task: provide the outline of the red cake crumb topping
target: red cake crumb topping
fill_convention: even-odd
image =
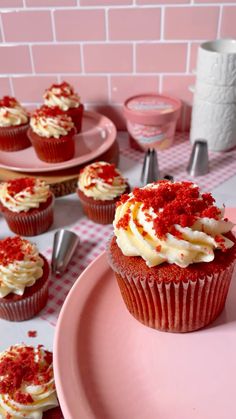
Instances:
[[[153,221],[153,228],[157,237],[165,238],[166,234],[170,233],[181,239],[183,235],[173,226],[176,224],[182,227],[191,227],[198,218],[206,217],[218,220],[220,215],[220,211],[217,207],[213,205],[215,201],[211,194],[207,193],[200,195],[199,188],[191,182],[186,182],[172,183],[164,180],[157,182],[159,187],[155,189],[151,188],[135,188],[133,191],[133,198],[131,198],[130,202],[142,202],[144,211],[152,208],[156,216]],[[127,212],[117,223],[117,228],[127,229],[130,221],[130,216]],[[119,202],[118,206],[125,202],[130,198],[128,195],[124,195]],[[147,212],[145,215],[148,221],[150,220],[150,216]]]
[[[69,97],[73,95],[74,95],[74,90],[72,86],[68,83],[64,81],[65,82],[63,82],[59,84],[52,84],[50,88],[46,90],[45,94],[45,98],[48,99],[49,99],[49,92],[55,89],[59,89],[61,91],[57,93],[53,92],[54,95],[58,97],[62,96],[65,97]]]
[[[14,237],[9,237],[2,240],[0,240],[0,265],[5,266],[16,261],[20,261],[24,260],[24,256],[28,251],[30,254],[30,247],[25,246],[24,251],[23,253],[22,248],[23,244],[28,244],[27,240],[22,239],[19,235]]]
[[[20,192],[27,189],[31,194],[34,194],[35,179],[33,178],[21,178],[19,179],[15,179],[8,181],[7,185],[7,189],[10,196],[14,196]]]
[[[17,403],[29,404],[33,402],[32,398],[29,394],[21,392],[21,387],[29,385],[41,385],[46,384],[52,379],[52,369],[50,367],[52,363],[52,353],[45,350],[43,355],[39,350],[44,346],[43,345],[38,345],[37,358],[36,360],[35,348],[28,346],[11,347],[8,351],[0,360],[0,376],[2,376],[0,383],[0,394],[9,394]]]
[[[113,184],[115,177],[117,177],[121,175],[118,173],[114,164],[109,164],[109,163],[105,165],[97,165],[96,167],[92,167],[92,166],[88,169],[90,170],[89,174],[91,178],[91,179],[95,179],[99,178],[103,180],[104,183],[111,185]],[[92,181],[90,185],[86,186],[86,190],[87,189],[91,188],[96,185],[96,183]],[[120,178],[120,183],[121,185],[125,183],[125,180],[122,178]],[[83,169],[82,169],[80,173],[81,173],[85,170]]]
[[[43,105],[33,113],[33,117],[37,119],[37,118],[46,117],[56,117],[58,116],[65,117],[67,121],[69,117],[71,121],[71,118],[66,115],[59,107],[49,107],[45,105]]]
[[[28,334],[28,337],[32,337],[33,338],[37,337],[37,331],[33,330],[29,330],[27,334]]]
[[[15,98],[7,96],[4,96],[0,101],[0,107],[10,107],[10,108],[15,106],[17,104],[17,100]]]

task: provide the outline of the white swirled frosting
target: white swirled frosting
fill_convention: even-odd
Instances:
[[[160,181],[135,190],[122,198],[116,210],[114,222],[114,230],[117,244],[125,256],[141,256],[149,268],[165,262],[172,263],[184,268],[193,263],[202,262],[211,262],[214,258],[214,249],[220,249],[224,251],[233,246],[233,242],[223,235],[232,230],[233,223],[224,218],[224,211],[216,207],[211,194],[201,194],[197,185],[190,182],[179,182],[173,183],[165,181]]]
[[[28,123],[29,117],[28,113],[27,112],[20,104],[16,99],[11,97],[5,96],[0,101],[0,127],[6,127],[17,126]]]
[[[46,202],[51,194],[49,187],[44,181],[37,178],[23,178],[19,179],[15,179],[11,181],[0,183],[0,201],[4,207],[8,209],[13,212],[19,213],[23,211],[26,212],[33,208],[39,208],[40,204]]]
[[[74,124],[71,118],[61,110],[58,108],[51,108],[46,106],[42,106],[41,108],[34,112],[30,120],[30,125],[33,131],[37,134],[42,137],[49,138],[55,138],[57,139],[64,136],[68,135],[74,127]]]
[[[55,84],[46,90],[43,96],[45,105],[50,106],[48,107],[53,107],[57,106],[64,111],[66,111],[71,108],[77,108],[80,104],[80,98],[77,93],[75,93],[73,88],[69,83],[65,82],[64,82],[60,84]]]
[[[18,295],[23,295],[25,288],[34,285],[37,280],[42,277],[43,273],[44,260],[41,258],[35,245],[24,239],[18,236],[10,237],[0,240],[0,299],[11,293]]]
[[[96,200],[112,200],[117,197],[124,193],[127,187],[127,183],[119,171],[114,165],[104,162],[95,162],[90,165],[86,166],[81,172],[79,176],[78,182],[78,186],[79,190],[83,192],[87,197],[91,197]]]
[[[8,418],[13,419],[25,418],[30,419],[42,419],[44,412],[59,405],[58,404],[55,388],[52,360],[52,353],[46,350],[40,345],[37,347],[27,346],[23,344],[18,344],[11,347],[0,354],[0,418],[4,419]]]

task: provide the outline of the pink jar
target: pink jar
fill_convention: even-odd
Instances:
[[[142,150],[145,150],[149,148],[155,148],[161,150],[169,147],[173,141],[177,122],[182,105],[180,99],[157,94],[147,93],[145,94],[141,94],[127,99],[124,104],[124,112],[126,119],[127,127],[130,137],[130,145],[134,148]]]

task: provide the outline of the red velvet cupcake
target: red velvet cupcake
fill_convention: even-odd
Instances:
[[[177,332],[190,332],[201,328],[214,321],[224,308],[236,258],[236,240],[231,231],[233,224],[224,218],[223,211],[216,207],[211,194],[201,193],[196,185],[190,182],[175,182],[161,181],[148,185],[143,188],[136,188],[131,194],[123,196],[118,204],[114,222],[114,229],[115,235],[110,242],[108,251],[110,264],[114,271],[124,301],[131,314],[138,320],[144,324],[162,331]]]
[[[0,210],[5,218],[10,229],[17,234],[25,236],[32,236],[41,234],[49,229],[53,222],[53,216],[54,196],[45,182],[39,179],[33,178],[22,178],[20,179],[16,179],[0,184]]]
[[[93,221],[102,224],[108,224],[113,222],[116,204],[122,194],[129,192],[130,189],[128,184],[114,164],[103,162],[95,162],[82,169],[79,176],[77,192],[81,202],[85,214]]]
[[[35,111],[30,120],[30,128],[28,131],[28,135],[37,155],[40,160],[50,163],[56,163],[66,161],[74,157],[75,150],[74,135],[76,131],[74,124],[71,118],[57,107],[53,108],[50,108],[46,106],[42,106],[41,108]]]
[[[0,317],[7,320],[14,321],[21,321],[29,319],[33,317],[46,305],[48,297],[48,291],[49,275],[50,271],[48,262],[43,256],[39,254],[37,248],[27,240],[17,236],[0,240]]]
[[[53,356],[52,352],[48,351],[41,344],[36,347],[21,344],[17,344],[0,353],[0,391],[1,395],[0,402],[0,415],[4,418],[38,418],[63,419],[56,395],[55,384],[53,370]]]
[[[26,111],[15,98],[6,96],[0,100],[0,150],[9,152],[21,150],[31,146],[30,142],[27,135],[27,131],[29,127],[29,115]]]
[[[80,98],[77,93],[74,92],[74,88],[67,82],[63,82],[60,84],[54,84],[47,89],[44,94],[44,102],[46,106],[51,107],[58,107],[64,112],[70,116],[75,126],[78,134],[81,130],[83,113],[84,108],[80,101]]]

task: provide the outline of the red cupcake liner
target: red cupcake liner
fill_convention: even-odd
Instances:
[[[36,291],[31,294],[33,295],[28,295],[24,298],[24,294],[21,299],[13,300],[4,298],[0,298],[0,318],[11,321],[22,321],[27,320],[33,317],[44,308],[47,302],[48,298],[49,275],[50,269],[48,263],[44,257],[44,264],[45,262],[44,272],[47,276],[43,282],[43,284],[41,288],[36,287]],[[30,287],[26,287],[26,289],[30,289]]]
[[[64,417],[61,410],[59,406],[48,410],[43,413],[43,419],[64,419]]]
[[[28,123],[26,124],[17,126],[7,127],[0,127],[0,150],[9,152],[22,150],[31,146],[31,143],[27,135],[28,127],[29,129],[29,125]]]
[[[11,211],[4,211],[3,214],[8,225],[9,229],[18,235],[25,236],[33,236],[41,234],[48,230],[53,223],[54,215],[53,210],[55,198],[53,197],[51,203],[45,208],[41,210],[30,212],[15,213]]]
[[[93,204],[83,200],[80,195],[80,198],[83,210],[87,217],[93,221],[100,224],[110,224],[113,222],[115,214],[116,205],[114,202],[110,204]]]
[[[137,275],[132,274],[126,269],[115,262],[109,249],[108,248],[109,261],[111,266],[114,271],[120,291],[126,306],[130,313],[139,321],[145,325],[162,331],[175,332],[190,332],[204,327],[214,321],[223,310],[228,292],[236,260],[232,260],[226,268],[204,276],[204,272],[201,272],[198,280],[189,280],[177,282],[172,281],[166,282],[158,282],[152,275],[147,279],[141,272],[137,272]]]
[[[50,163],[56,163],[65,161],[70,160],[74,155],[75,151],[75,147],[74,136],[75,132],[73,128],[70,132],[69,132],[67,136],[61,137],[57,139],[55,138],[51,138],[41,137],[35,133],[33,131],[30,127],[28,131],[28,136],[37,155],[40,160]]]
[[[80,106],[76,108],[72,108],[68,109],[68,111],[64,112],[69,116],[70,116],[76,128],[77,133],[81,133],[80,132],[82,128],[82,119],[83,115],[84,107],[81,103]]]

